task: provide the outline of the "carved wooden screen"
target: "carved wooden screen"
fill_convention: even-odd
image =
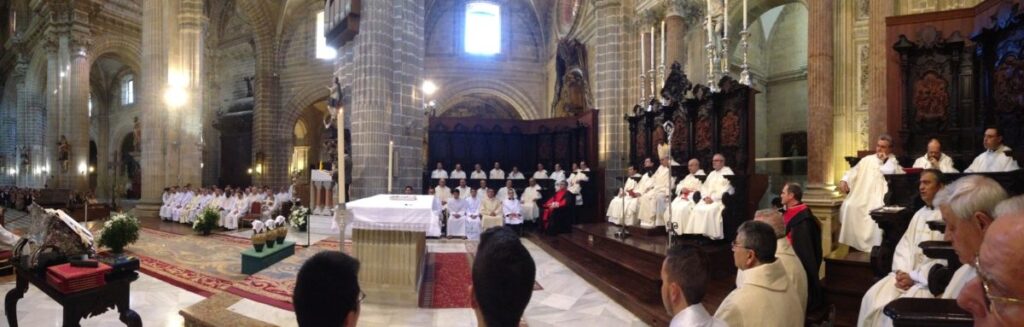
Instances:
[[[717,152],[725,156],[727,165],[739,168],[753,165],[753,149],[750,135],[753,129],[753,121],[749,104],[751,95],[750,88],[745,86],[730,78],[720,81],[721,91],[714,96],[719,99],[720,107],[715,108],[717,112],[716,122],[717,136]]]
[[[977,153],[973,150],[978,142],[978,133],[972,128],[974,111],[972,107],[963,105],[963,93],[970,93],[960,81],[970,78],[971,71],[969,65],[970,52],[965,49],[965,42],[957,30],[947,37],[930,25],[918,31],[915,41],[912,41],[905,35],[900,35],[899,40],[893,47],[899,54],[902,79],[901,127],[899,132],[903,150],[911,155],[922,152],[931,138],[938,138],[943,142],[945,153],[962,162]]]
[[[1019,5],[1015,5],[1000,11],[994,18],[992,24],[972,38],[978,45],[977,52],[981,90],[979,108],[985,108],[981,117],[986,124],[998,126],[1003,135],[1004,143],[1014,150],[1014,155],[1019,163],[1024,157],[1024,14],[1020,10]]]

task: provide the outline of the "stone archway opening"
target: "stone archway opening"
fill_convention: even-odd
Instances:
[[[518,110],[510,103],[501,97],[492,94],[482,93],[469,93],[471,94],[460,95],[448,100],[446,104],[440,109],[439,117],[476,118],[518,120],[523,119]]]

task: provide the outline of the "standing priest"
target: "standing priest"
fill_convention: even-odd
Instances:
[[[840,209],[841,228],[839,242],[850,246],[862,252],[870,252],[872,247],[879,244],[881,240],[881,230],[870,216],[870,211],[884,206],[884,196],[888,191],[888,184],[883,174],[900,174],[904,173],[897,160],[892,153],[892,138],[883,133],[876,142],[876,153],[863,158],[843,176],[839,186],[840,191],[849,194]]]
[[[726,193],[733,194],[734,190],[730,181],[724,176],[730,176],[735,174],[729,167],[725,165],[725,157],[721,154],[714,154],[712,162],[714,170],[707,177],[700,190],[701,196],[700,202],[695,205],[689,217],[690,221],[688,226],[692,226],[691,232],[702,234],[712,239],[718,240],[724,237],[722,222],[722,214],[725,207],[722,200]]]

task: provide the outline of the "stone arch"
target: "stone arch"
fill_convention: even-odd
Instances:
[[[528,96],[516,87],[503,82],[492,80],[469,79],[449,85],[442,85],[442,92],[435,97],[439,105],[440,114],[452,105],[450,101],[469,94],[480,93],[492,95],[497,97],[511,104],[516,110],[522,119],[527,120],[540,119],[539,111]]]
[[[280,122],[285,130],[290,130],[290,127],[294,125],[296,121],[301,115],[304,109],[315,103],[326,99],[329,95],[329,91],[326,87],[317,84],[307,86],[291,97],[284,107],[284,113],[283,118]]]
[[[728,52],[726,53],[734,53],[739,45],[740,35],[739,35],[742,30],[742,24],[743,14],[741,1],[732,1],[729,10],[729,38],[730,42]],[[807,8],[807,0],[764,0],[748,3],[748,23],[752,23],[759,17],[773,8],[794,3],[798,3]]]
[[[99,42],[93,44],[92,48],[88,57],[88,64],[90,68],[97,59],[107,55],[112,55],[129,67],[138,76],[141,72],[141,50],[138,42],[129,38],[122,37],[101,38]]]

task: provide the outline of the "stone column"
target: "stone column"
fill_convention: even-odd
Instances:
[[[141,68],[138,103],[141,113],[142,127],[141,154],[142,196],[136,208],[136,214],[141,217],[156,217],[162,202],[162,189],[167,183],[164,177],[166,146],[166,132],[170,126],[167,122],[167,110],[161,99],[167,79],[167,40],[169,31],[165,30],[166,0],[143,0],[142,5],[143,15],[141,21],[142,49]]]
[[[886,39],[886,26],[885,19],[894,13],[894,3],[890,1],[871,1],[869,5],[868,40],[869,57],[868,64],[868,95],[868,140],[875,140],[881,134],[886,133],[899,136],[895,131],[888,131],[887,125],[888,121],[887,109],[886,68],[887,63],[886,50],[891,46]],[[897,140],[897,145],[901,141]]]
[[[683,17],[676,13],[671,13],[665,18],[666,28],[666,48],[665,61],[666,77],[674,62],[678,62],[685,67],[686,61],[686,42],[687,26]]]
[[[180,165],[176,183],[181,185],[190,184],[197,186],[202,185],[202,171],[200,167],[202,156],[202,110],[204,101],[203,84],[203,75],[204,43],[203,30],[208,21],[203,13],[203,0],[181,0],[178,16],[178,37],[179,51],[176,65],[184,79],[184,88],[188,94],[188,102],[180,108],[176,109],[180,124],[178,149],[180,153],[178,160]]]
[[[807,190],[804,200],[821,223],[822,231],[823,253],[830,253],[832,248],[832,224],[838,221],[838,209],[841,202],[836,192],[831,178],[833,166],[831,155],[833,151],[834,73],[834,29],[834,0],[818,0],[808,2],[808,146],[808,173]]]
[[[621,0],[594,0],[595,30],[595,47],[592,53],[594,64],[593,78],[595,107],[599,110],[599,161],[606,173],[604,189],[605,194],[613,192],[621,185],[614,177],[624,175],[628,152],[626,141],[628,134],[627,126],[623,116],[626,110],[636,103],[639,92],[631,92],[629,81],[638,81],[639,47],[637,42],[631,42],[626,30],[623,5]],[[637,54],[630,61],[629,53]],[[637,35],[634,31],[629,31],[629,35]]]
[[[90,135],[89,136],[90,122],[88,114],[89,91],[90,87],[89,78],[90,67],[87,57],[89,40],[84,36],[76,36],[70,44],[69,70],[67,79],[69,86],[68,90],[67,123],[63,129],[71,148],[71,153],[66,176],[70,178],[67,185],[80,192],[89,192],[88,162]]]

